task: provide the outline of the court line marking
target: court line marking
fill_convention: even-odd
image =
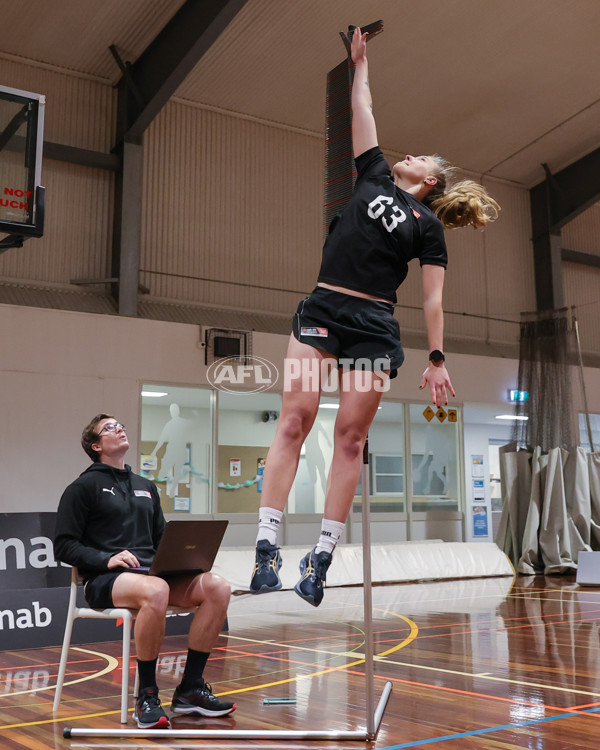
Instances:
[[[84,677],[77,679],[68,681],[63,683],[63,687],[76,684],[100,677],[112,671],[118,667],[118,659],[109,655],[78,647],[72,647],[72,649],[85,653],[100,657],[107,661],[107,665],[101,671],[91,673]],[[30,694],[34,692],[39,693],[57,688],[55,683],[46,687],[35,688],[16,692],[6,693],[0,696],[2,698],[10,696],[11,698],[20,695]]]
[[[438,673],[452,674],[460,676],[473,677],[479,677],[486,680],[524,686],[556,691],[562,693],[570,693],[578,695],[590,696],[596,698],[600,698],[600,693],[554,686],[543,683],[536,683],[498,677],[485,673],[470,673],[457,670],[452,670],[419,664],[401,662],[385,659],[385,663],[422,670],[431,671]]]
[[[442,685],[438,685],[395,677],[385,677],[381,675],[375,675],[376,679],[397,683],[404,685],[414,686],[427,689],[477,698],[485,700],[491,700],[510,704],[516,706],[530,706],[538,709],[542,708],[558,712],[562,712],[566,711],[585,714],[585,711],[578,711],[577,707],[566,708],[561,706],[554,706],[548,703],[541,704],[526,700],[513,697],[498,696],[486,693],[469,691]],[[349,674],[354,674],[360,676],[365,676],[360,672],[349,671]]]
[[[290,683],[300,680],[335,672],[339,672],[364,663],[363,658],[347,664],[336,667],[331,667],[307,674],[272,682],[214,694],[218,696],[237,694]],[[61,721],[71,721],[80,719],[119,714],[120,710],[112,711],[80,716],[50,719],[10,725],[0,725],[0,730],[39,725]],[[390,649],[379,656],[385,656],[409,645],[418,635],[418,626],[410,619],[396,613],[390,612],[388,613],[405,621],[410,626],[410,633],[407,637]],[[269,645],[281,645],[272,640],[266,641],[258,641],[237,636],[223,636],[229,638]],[[99,655],[97,652],[87,651],[94,654]],[[290,647],[294,649],[300,649],[300,647]],[[338,657],[340,652],[334,652]],[[115,658],[102,655],[106,658]],[[86,649],[77,649],[83,651]],[[318,651],[314,649],[310,651]]]
[[[460,733],[399,744],[379,748],[379,750],[401,750],[404,748],[417,747],[422,745],[433,744],[438,742],[459,739],[512,729],[518,729],[546,722],[559,720],[576,716],[587,715],[600,710],[600,709],[593,709],[587,712],[575,713],[566,713],[556,716],[540,718],[521,723],[513,723],[491,727]]]
[[[217,694],[220,695],[232,695],[264,688],[277,686],[326,674],[333,672],[339,672],[364,663],[366,659],[362,658],[353,662],[335,667],[331,667],[307,674],[269,683],[254,686],[245,688],[241,688]],[[410,626],[410,632],[408,636],[391,648],[378,656],[385,656],[409,645],[418,636],[418,627],[416,623],[403,615],[391,612],[386,612],[405,621]],[[234,640],[243,640],[247,641],[251,639],[233,636]],[[313,652],[321,653],[316,649],[303,649]],[[271,641],[266,645],[280,645]],[[289,647],[293,649],[300,649],[301,647],[293,646]],[[337,656],[341,655],[340,652],[332,652]],[[326,651],[322,653],[331,654]]]

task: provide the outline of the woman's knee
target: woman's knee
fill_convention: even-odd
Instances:
[[[302,444],[312,425],[314,417],[307,409],[296,408],[285,413],[282,417],[279,427],[279,433],[282,439],[289,444]]]
[[[335,452],[340,453],[349,460],[354,460],[358,458],[362,455],[366,433],[362,430],[353,426],[349,426],[345,428],[337,428],[335,434]]]

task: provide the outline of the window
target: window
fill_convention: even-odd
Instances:
[[[422,404],[410,404],[412,463],[412,512],[428,512],[434,510],[442,510],[459,511],[459,502],[458,423],[447,419],[447,409],[439,410],[440,417],[433,415],[431,409]]]
[[[404,423],[404,404],[382,401],[373,422],[368,436],[370,480],[369,484],[370,500],[370,509],[372,513],[394,512],[405,512]],[[353,512],[362,513],[362,486],[359,480],[353,505]]]
[[[211,512],[210,502],[211,474],[211,393],[210,389],[178,387],[147,384],[142,386],[142,409],[140,455],[140,473],[155,482],[161,498],[161,505],[165,513],[182,513],[205,514]]]
[[[371,474],[371,492],[373,496],[384,495],[392,495],[402,496],[404,493],[404,457],[400,455],[391,455],[373,454],[370,458],[370,462],[372,467]]]
[[[217,509],[219,513],[248,513],[257,514],[261,497],[265,460],[274,438],[281,406],[281,396],[273,393],[232,393],[218,392],[218,429],[217,494]]]

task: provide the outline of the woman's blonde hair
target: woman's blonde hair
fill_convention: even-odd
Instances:
[[[442,222],[443,227],[447,229],[470,226],[476,229],[484,226],[498,217],[500,206],[487,192],[483,186],[472,180],[462,180],[447,184],[456,170],[444,159],[437,155],[431,156],[436,163],[438,170],[435,175],[437,183],[423,200]]]

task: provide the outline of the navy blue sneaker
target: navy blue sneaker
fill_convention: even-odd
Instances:
[[[250,585],[250,592],[256,594],[271,591],[276,591],[281,589],[282,585],[278,572],[282,565],[282,560],[278,547],[263,539],[258,541],[256,547],[256,556],[254,569]]]
[[[319,606],[323,598],[323,584],[326,580],[326,574],[332,560],[332,554],[325,551],[316,554],[313,548],[300,562],[300,567],[301,578],[294,587],[294,591],[302,598],[315,607]]]

